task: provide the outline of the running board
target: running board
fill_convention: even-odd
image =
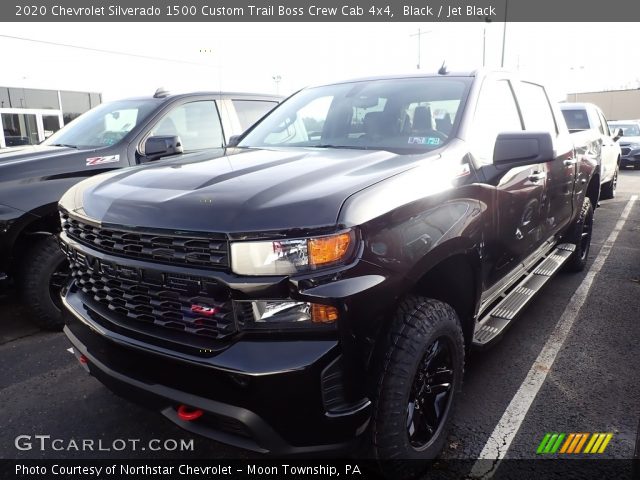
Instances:
[[[544,258],[533,266],[524,274],[524,278],[507,292],[503,297],[480,321],[475,330],[473,340],[473,346],[482,348],[493,342],[504,332],[506,328],[531,300],[562,266],[569,258],[575,249],[575,244],[560,244]]]

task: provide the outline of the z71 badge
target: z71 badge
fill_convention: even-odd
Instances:
[[[114,155],[95,157],[91,157],[86,159],[86,166],[93,166],[105,164],[110,163],[115,163],[119,162],[119,154]]]

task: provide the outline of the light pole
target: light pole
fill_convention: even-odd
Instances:
[[[272,78],[275,83],[276,89],[276,94],[279,95],[279,84],[282,78],[281,76],[276,74],[277,75],[273,75]]]
[[[418,27],[418,32],[415,34],[410,34],[410,37],[417,37],[418,45],[418,56],[417,67],[418,71],[420,69],[421,59],[421,36],[433,32],[430,30],[424,31],[424,32],[419,28]]]

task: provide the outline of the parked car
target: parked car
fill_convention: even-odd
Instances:
[[[617,121],[612,121],[608,122],[610,129],[614,130],[617,129],[622,129],[622,137],[619,142],[621,150],[621,159],[620,166],[625,167],[640,168],[640,121],[636,120],[621,120]]]
[[[276,105],[281,97],[258,94],[212,93],[205,92],[171,95],[160,89],[154,96],[128,99],[102,104],[73,121],[39,145],[10,148],[0,151],[0,284],[17,283],[35,322],[45,328],[62,329],[60,289],[68,277],[68,265],[58,246],[56,235],[59,230],[57,203],[64,192],[80,180],[104,172],[167,158],[180,153],[213,149],[211,156],[219,155],[231,136],[242,132]]]
[[[611,131],[604,115],[599,107],[590,103],[561,103],[560,107],[570,132],[576,132],[589,129],[595,130],[599,134],[600,140],[599,145],[601,193],[601,199],[610,199],[615,197],[619,168],[621,160],[621,146],[617,143],[622,134],[619,130]]]
[[[67,335],[83,367],[119,395],[138,400],[190,432],[248,449],[282,455],[357,450],[378,459],[430,459],[443,448],[461,386],[466,352],[471,346],[484,347],[495,341],[559,269],[582,270],[586,264],[600,183],[594,131],[571,136],[543,87],[504,72],[479,72],[362,79],[308,88],[298,92],[233,142],[223,161],[203,155],[99,176],[75,185],[60,199],[61,243],[71,265],[72,281],[63,291]],[[397,476],[425,466],[420,461],[395,465]]]

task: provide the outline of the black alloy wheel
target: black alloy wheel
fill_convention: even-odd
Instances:
[[[453,373],[452,348],[448,339],[444,337],[439,337],[429,346],[420,363],[414,379],[407,408],[407,432],[410,443],[416,450],[424,450],[437,432],[448,409],[452,398],[451,394],[454,377]]]

